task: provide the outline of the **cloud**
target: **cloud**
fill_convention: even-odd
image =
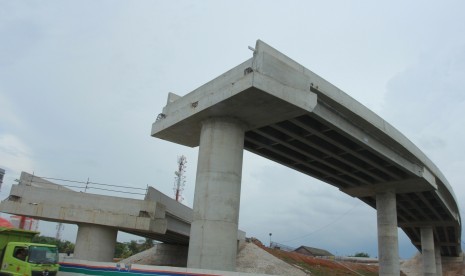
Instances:
[[[445,44],[420,55],[417,61],[404,71],[397,75],[389,82],[384,104],[383,117],[401,131],[431,159],[443,173],[448,180],[457,198],[461,214],[463,215],[464,207],[461,203],[465,202],[465,187],[461,184],[465,183],[465,177],[462,172],[465,165],[465,148],[464,144],[465,138],[465,77],[465,40],[457,44]],[[465,234],[465,229],[462,228],[462,238]]]
[[[272,233],[272,241],[293,247],[304,245],[324,248],[336,253],[346,255],[355,253],[355,249],[368,252],[373,256],[377,256],[376,217],[376,211],[359,200],[341,193],[338,189],[308,176],[267,160],[262,161],[251,154],[245,154],[243,173],[240,224],[240,228],[246,231],[247,235],[259,238],[263,243],[268,244],[269,240],[269,233]],[[255,165],[253,160],[259,160]],[[341,235],[341,228],[345,234]]]
[[[260,38],[341,88],[371,108],[384,104],[383,118],[387,118],[435,161],[451,182],[460,198],[465,193],[459,186],[465,179],[458,173],[464,166],[464,134],[463,51],[463,25],[462,4],[401,4],[375,4],[359,2],[334,11],[333,4],[309,4],[305,2],[291,2],[284,11],[282,5],[263,2],[225,4],[220,2],[184,3],[166,3],[151,1],[126,2],[121,1],[86,3],[78,1],[36,3],[24,1],[2,1],[0,5],[0,34],[4,42],[0,46],[0,161],[18,171],[35,169],[39,175],[85,181],[89,176],[91,181],[137,187],[152,186],[172,196],[177,155],[185,154],[188,160],[185,196],[187,205],[193,201],[198,150],[150,137],[150,126],[165,104],[168,90],[183,95],[252,56],[247,47]],[[319,245],[352,254],[357,247],[359,251],[371,250],[376,247],[376,231],[374,210],[328,185],[245,151],[243,171],[240,224],[243,229],[266,242],[269,238],[268,233],[273,232],[273,240],[284,241],[295,239],[291,245]],[[399,72],[389,83],[384,103],[382,98],[385,82]],[[332,13],[333,20],[327,20],[327,13]],[[318,11],[308,17],[308,10]]]
[[[15,173],[19,173],[23,170],[33,171],[34,167],[34,164],[31,150],[17,137],[13,135],[9,134],[0,134],[0,159],[2,163],[0,167],[7,169]]]

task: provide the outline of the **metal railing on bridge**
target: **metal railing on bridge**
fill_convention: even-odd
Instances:
[[[128,194],[135,195],[141,195],[145,196],[148,191],[148,185],[144,188],[111,184],[94,182],[87,178],[87,181],[83,181],[66,179],[40,176],[31,175],[30,179],[28,179],[22,183],[23,180],[15,180],[20,184],[30,185],[35,183],[38,184],[50,184],[51,181],[47,180],[54,180],[53,184],[76,189],[81,192],[88,192],[88,190],[96,190],[98,193],[103,191],[108,192]]]

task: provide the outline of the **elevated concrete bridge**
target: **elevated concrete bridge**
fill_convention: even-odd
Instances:
[[[241,181],[242,153],[245,149],[325,182],[377,209],[380,275],[400,275],[398,248],[397,227],[401,227],[414,244],[423,253],[425,275],[435,275],[441,264],[435,260],[435,256],[458,256],[461,252],[461,221],[458,206],[452,189],[439,169],[410,141],[392,126],[361,104],[327,81],[261,41],[257,41],[253,57],[183,97],[170,93],[167,104],[152,125],[152,136],[172,142],[191,147],[199,146],[199,154],[194,205],[194,220],[192,225],[188,261],[190,267],[235,270],[235,251],[234,234],[237,230]],[[203,236],[216,237],[205,242]]]
[[[23,172],[18,185],[13,185],[8,198],[0,203],[0,211],[2,212],[25,216],[48,221],[75,224],[79,225],[74,257],[78,259],[97,261],[112,261],[116,242],[117,232],[122,231],[149,238],[169,244],[182,245],[187,246],[189,241],[190,226],[192,219],[192,209],[172,199],[155,189],[150,187],[144,200],[126,198],[77,192],[30,174]]]

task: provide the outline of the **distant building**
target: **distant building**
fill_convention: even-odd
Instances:
[[[325,250],[311,247],[303,246],[301,246],[294,250],[294,252],[295,252],[306,255],[316,257],[329,257],[334,256],[333,254]]]

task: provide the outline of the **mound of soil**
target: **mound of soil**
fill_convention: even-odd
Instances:
[[[361,275],[368,276],[378,276],[378,264],[365,264],[339,261],[328,259],[317,258],[294,252],[288,252],[277,249],[271,249],[262,245],[258,240],[253,241],[256,246],[278,258],[300,269],[309,275],[324,276],[330,275],[335,276],[350,276],[352,275],[357,276]],[[275,274],[278,275],[293,275],[291,274]]]

